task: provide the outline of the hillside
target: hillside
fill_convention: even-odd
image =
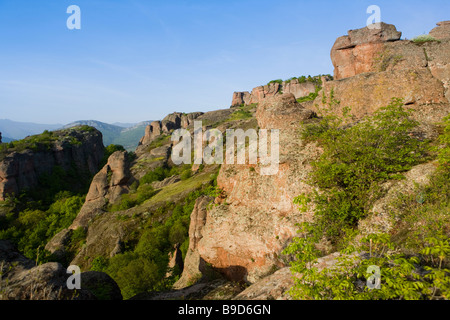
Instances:
[[[383,23],[374,29],[365,27],[338,38],[330,50],[335,76],[296,77],[286,80],[276,80],[247,92],[232,94],[232,108],[207,112],[175,113],[147,124],[134,152],[112,147],[104,149],[96,129],[88,127],[31,137],[13,144],[2,144],[0,179],[2,190],[0,240],[9,240],[16,246],[0,241],[0,258],[9,268],[2,270],[12,285],[0,286],[6,299],[29,298],[30,278],[19,280],[22,268],[39,275],[30,261],[38,261],[47,272],[40,284],[46,286],[52,299],[71,297],[58,297],[56,291],[65,289],[58,271],[76,264],[84,274],[93,272],[105,282],[106,299],[118,298],[142,300],[191,299],[219,299],[267,300],[271,299],[446,300],[450,298],[450,80],[450,22],[442,22],[424,38],[403,41],[395,26]],[[84,191],[68,183],[59,191],[45,192],[57,178],[35,179],[38,171],[48,168],[47,174],[71,173],[73,178],[82,168],[54,170],[60,154],[73,154],[73,163],[92,163],[85,156],[96,154]],[[232,151],[220,149],[220,143],[235,135],[239,128],[258,138],[258,143],[243,139]],[[95,289],[80,294],[80,299],[102,298],[102,290]],[[114,126],[104,126],[107,135],[134,131]],[[191,161],[197,156],[196,147],[204,151],[201,164]],[[28,193],[29,187],[40,187],[43,193]],[[48,166],[39,161],[47,157],[55,160]],[[180,133],[185,137],[177,142],[173,133]],[[6,196],[11,193],[25,192],[22,197]],[[181,156],[189,163],[176,164]],[[245,162],[237,161],[243,153]],[[213,158],[227,161],[209,162]],[[26,161],[15,160],[26,156]]]

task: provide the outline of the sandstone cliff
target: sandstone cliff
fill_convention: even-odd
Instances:
[[[249,92],[234,92],[232,100],[231,107],[236,107],[241,105],[245,105],[256,104],[262,101],[263,99],[274,96],[278,94],[287,93],[292,93],[296,99],[307,96],[310,94],[315,92],[316,88],[315,84],[311,82],[301,82],[297,79],[291,79],[293,80],[278,82],[272,82],[264,86],[260,86],[253,89],[251,93]]]
[[[450,33],[447,22],[443,22],[429,34],[439,35],[439,41],[430,41],[422,43],[406,40],[400,40],[400,33],[396,31],[394,26],[382,23],[379,30],[366,28],[348,31],[350,35],[338,38],[331,51],[332,62],[335,67],[335,80],[324,83],[322,91],[314,102],[312,107],[316,110],[323,108],[331,97],[335,100],[340,102],[339,106],[335,105],[336,113],[344,107],[351,107],[351,113],[358,118],[372,113],[382,106],[386,106],[393,97],[403,98],[406,105],[413,110],[420,111],[414,113],[414,117],[422,123],[431,124],[439,121],[450,112],[450,94],[449,90],[450,76],[450,67],[448,53],[450,49]]]
[[[304,108],[296,102],[294,94],[284,94],[264,100],[257,108],[255,116],[261,129],[280,129],[280,145],[284,146],[280,152],[280,165],[278,174],[271,176],[260,175],[260,165],[222,165],[218,178],[218,187],[224,191],[225,199],[217,198],[218,203],[207,210],[201,208],[201,202],[196,205],[196,210],[191,217],[190,235],[192,244],[185,262],[185,266],[196,266],[186,268],[181,281],[177,284],[178,288],[187,279],[195,277],[195,273],[202,269],[202,264],[208,263],[232,280],[243,280],[255,282],[275,268],[286,266],[279,254],[296,233],[296,224],[308,217],[300,214],[292,201],[299,193],[312,191],[312,187],[305,183],[306,177],[310,169],[308,162],[320,155],[320,150],[313,145],[304,146],[299,138],[298,123],[313,116],[313,112]]]
[[[86,129],[74,128],[65,130],[57,131],[37,136],[32,136],[18,142],[14,143],[15,148],[4,150],[0,155],[0,201],[5,199],[6,195],[11,194],[18,194],[24,190],[31,189],[38,186],[39,178],[46,174],[50,175],[57,166],[66,172],[74,168],[79,175],[87,174],[92,175],[98,171],[98,167],[103,156],[104,150],[101,133],[93,128]]]
[[[145,134],[141,139],[137,148],[136,153],[141,154],[145,152],[145,146],[147,146],[158,137],[161,135],[168,134],[173,130],[182,128],[186,128],[193,123],[194,120],[203,114],[202,112],[195,112],[187,114],[175,112],[166,116],[162,121],[154,121],[146,127]]]

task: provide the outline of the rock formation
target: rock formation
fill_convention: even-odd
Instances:
[[[60,264],[55,262],[51,262],[36,266],[34,262],[20,254],[9,241],[0,240],[0,289],[0,300],[96,300],[100,299],[115,300],[121,300],[122,298],[118,285],[106,274],[99,272],[88,272],[80,274],[81,280],[81,289],[76,291],[68,289],[67,285],[67,281],[70,275],[64,267]]]
[[[332,49],[332,56],[337,80],[324,82],[322,91],[314,102],[302,105],[296,102],[296,96],[292,94],[279,94],[280,84],[276,83],[253,90],[252,94],[234,93],[233,105],[249,104],[260,98],[256,111],[256,118],[261,129],[280,129],[280,170],[276,176],[259,176],[260,165],[222,165],[217,181],[219,187],[223,190],[224,196],[216,198],[214,205],[199,211],[197,204],[191,218],[190,246],[185,263],[186,267],[182,277],[175,287],[182,288],[191,280],[199,277],[206,263],[233,280],[244,280],[253,284],[276,268],[284,268],[285,262],[279,256],[282,250],[296,234],[296,223],[310,219],[313,212],[299,213],[292,200],[300,194],[310,194],[314,188],[306,183],[311,168],[308,164],[322,153],[315,143],[303,144],[298,133],[299,123],[312,117],[332,100],[332,112],[339,113],[345,106],[350,106],[352,114],[358,119],[371,114],[380,108],[389,104],[394,97],[404,98],[405,105],[417,111],[415,117],[423,126],[431,126],[450,113],[450,104],[447,96],[449,79],[448,69],[449,57],[445,52],[450,52],[444,31],[446,24],[440,23],[440,42],[435,41],[423,44],[399,40],[401,35],[394,26],[381,23],[378,29],[349,30],[349,35],[338,39]],[[283,280],[288,271],[281,271]],[[191,230],[200,230],[197,234]]]
[[[352,114],[358,118],[372,113],[381,107],[389,104],[393,97],[403,98],[406,105],[413,110],[420,111],[413,114],[416,119],[423,123],[435,123],[450,112],[450,68],[448,54],[450,47],[450,34],[447,23],[442,23],[431,34],[439,33],[440,42],[432,41],[421,43],[405,40],[397,40],[401,37],[394,26],[382,24],[380,29],[370,29],[366,28],[350,31],[348,36],[341,37],[336,42],[331,51],[332,60],[335,67],[335,80],[326,82],[323,87],[323,91],[314,102],[313,107],[316,110],[325,107],[331,96],[341,104],[333,106],[335,112],[339,108],[350,106]]]
[[[130,172],[130,164],[127,159],[126,152],[122,151],[117,151],[110,156],[106,165],[97,173],[93,179],[84,204],[80,212],[70,227],[73,230],[82,227],[86,227],[91,219],[108,203],[113,203],[120,198],[120,195],[128,192],[129,183],[132,178]]]
[[[166,275],[166,277],[168,277],[172,276],[176,268],[179,272],[183,272],[184,264],[181,250],[180,249],[180,244],[176,244],[175,246],[174,244],[174,251],[169,253],[169,257],[168,270],[169,270]]]
[[[0,131],[0,143],[2,143],[2,135]]]
[[[0,201],[4,200],[7,194],[18,194],[23,190],[37,187],[39,178],[45,174],[51,174],[56,166],[60,167],[62,170],[67,171],[74,165],[77,171],[80,175],[84,174],[93,175],[98,171],[98,167],[103,156],[104,150],[101,133],[95,129],[89,130],[80,130],[75,128],[66,130],[51,132],[54,139],[47,142],[45,146],[40,147],[37,143],[33,146],[31,141],[30,143],[34,149],[28,148],[18,151],[8,152],[0,159]],[[36,138],[30,137],[24,140],[24,144]]]
[[[141,139],[139,143],[138,149],[136,150],[137,154],[142,154],[143,147],[147,146],[154,140],[159,136],[163,134],[169,134],[173,130],[184,128],[184,129],[191,125],[196,118],[203,114],[202,112],[195,112],[187,114],[175,112],[166,116],[162,121],[155,121],[146,127],[145,134]]]
[[[81,227],[87,230],[93,219],[105,213],[105,206],[109,203],[113,203],[120,199],[121,195],[129,192],[129,186],[133,180],[130,170],[130,163],[127,158],[126,152],[122,151],[117,151],[110,156],[106,165],[97,173],[93,179],[84,204],[79,213],[69,228],[61,231],[48,242],[45,248],[47,250],[56,256],[61,258],[65,257],[66,251],[65,247],[73,231]],[[109,250],[108,256],[113,255],[112,252],[116,253],[120,252],[120,245],[117,247],[123,237],[123,233],[114,228],[109,224],[105,224],[111,233],[109,233],[111,237],[107,238],[105,234],[101,233],[97,229],[94,233],[88,231],[86,241],[91,244],[96,242],[102,236],[101,244],[98,243],[94,246],[85,247],[75,258],[74,263],[80,266],[85,266],[87,261],[82,258],[89,252],[95,253],[100,250],[103,255],[105,250]]]
[[[307,96],[311,93],[314,93],[316,89],[315,84],[311,82],[301,82],[297,79],[292,79],[294,80],[284,81],[280,84],[279,82],[272,82],[267,85],[254,88],[251,93],[247,92],[234,92],[231,107],[235,107],[239,106],[243,104],[248,105],[261,102],[264,99],[278,94],[285,93],[293,93],[296,99]]]
[[[383,48],[383,44],[386,42],[399,40],[401,37],[401,32],[397,32],[395,26],[383,23],[379,23],[375,28],[366,27],[361,29],[348,31],[348,36],[344,36],[337,39],[331,51],[331,59],[334,66],[334,79],[337,80],[353,76],[360,73],[372,71],[375,58]]]
[[[189,285],[200,279],[205,268],[205,263],[201,258],[198,252],[198,243],[202,238],[202,230],[206,223],[207,207],[215,198],[203,196],[197,199],[191,216],[191,220],[189,230],[189,248],[185,258],[182,276],[173,287],[179,289]]]
[[[449,39],[450,31],[450,21],[443,21],[437,23],[437,27],[430,31],[429,35],[438,40],[442,40]]]
[[[308,216],[300,214],[293,202],[294,197],[303,192],[309,192],[313,189],[304,182],[310,169],[306,163],[320,154],[319,150],[311,145],[305,148],[298,136],[298,123],[313,116],[313,112],[304,108],[297,102],[293,94],[283,94],[266,99],[257,107],[256,116],[259,126],[263,129],[280,129],[280,145],[284,146],[280,152],[280,167],[277,175],[263,176],[259,174],[259,165],[241,165],[223,164],[218,177],[218,187],[223,189],[226,199],[222,200],[216,199],[219,203],[206,210],[199,210],[198,202],[191,217],[190,236],[190,246],[185,262],[185,270],[176,287],[181,287],[201,272],[206,262],[232,280],[245,280],[253,283],[270,272],[273,268],[285,266],[279,255],[284,247],[296,233],[296,224]]]

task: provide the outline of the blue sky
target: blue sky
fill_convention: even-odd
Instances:
[[[18,121],[45,123],[67,123],[72,121],[93,119],[106,122],[135,122],[161,118],[174,111],[186,112],[215,110],[221,108],[229,108],[233,91],[245,91],[274,79],[286,79],[294,76],[333,73],[330,50],[336,38],[353,29],[364,27],[369,16],[366,12],[367,6],[375,4],[381,8],[382,21],[396,25],[406,39],[431,31],[437,21],[450,20],[450,0],[411,1],[343,0],[328,1],[280,0],[174,1],[130,0],[0,0],[0,117]],[[66,27],[67,7],[74,4],[81,8],[81,30],[70,30]]]

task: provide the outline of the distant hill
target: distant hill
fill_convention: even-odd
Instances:
[[[4,143],[8,143],[15,140],[16,139],[14,139],[7,137],[2,137],[2,142]]]
[[[0,119],[0,131],[3,137],[2,139],[3,143],[15,140],[20,140],[32,135],[40,134],[46,130],[53,131],[53,130],[62,129],[83,125],[88,125],[94,127],[102,133],[103,137],[103,142],[105,146],[112,144],[119,144],[129,151],[135,151],[140,139],[144,136],[146,126],[153,121],[144,121],[136,124],[128,123],[120,123],[110,124],[93,120],[84,120],[76,121],[66,125],[58,124],[40,124],[24,122],[18,122],[6,119]]]
[[[118,123],[114,124],[109,124],[98,121],[92,120],[81,120],[69,124],[64,126],[63,128],[68,128],[81,125],[88,125],[94,127],[100,131],[103,135],[103,140],[105,146],[112,144],[118,144],[124,146],[125,149],[129,151],[134,151],[138,145],[139,141],[144,135],[146,126],[153,121],[146,121],[130,126],[131,124],[120,123],[122,126],[117,125]]]
[[[128,123],[114,122],[116,123],[112,123],[112,125],[119,126],[119,127],[128,128],[132,127],[136,125],[136,123]]]
[[[46,130],[55,130],[63,126],[60,124],[41,124],[25,122],[18,122],[7,119],[0,119],[0,131],[3,137],[3,142],[8,142],[12,140],[19,140],[31,135],[39,134]]]

